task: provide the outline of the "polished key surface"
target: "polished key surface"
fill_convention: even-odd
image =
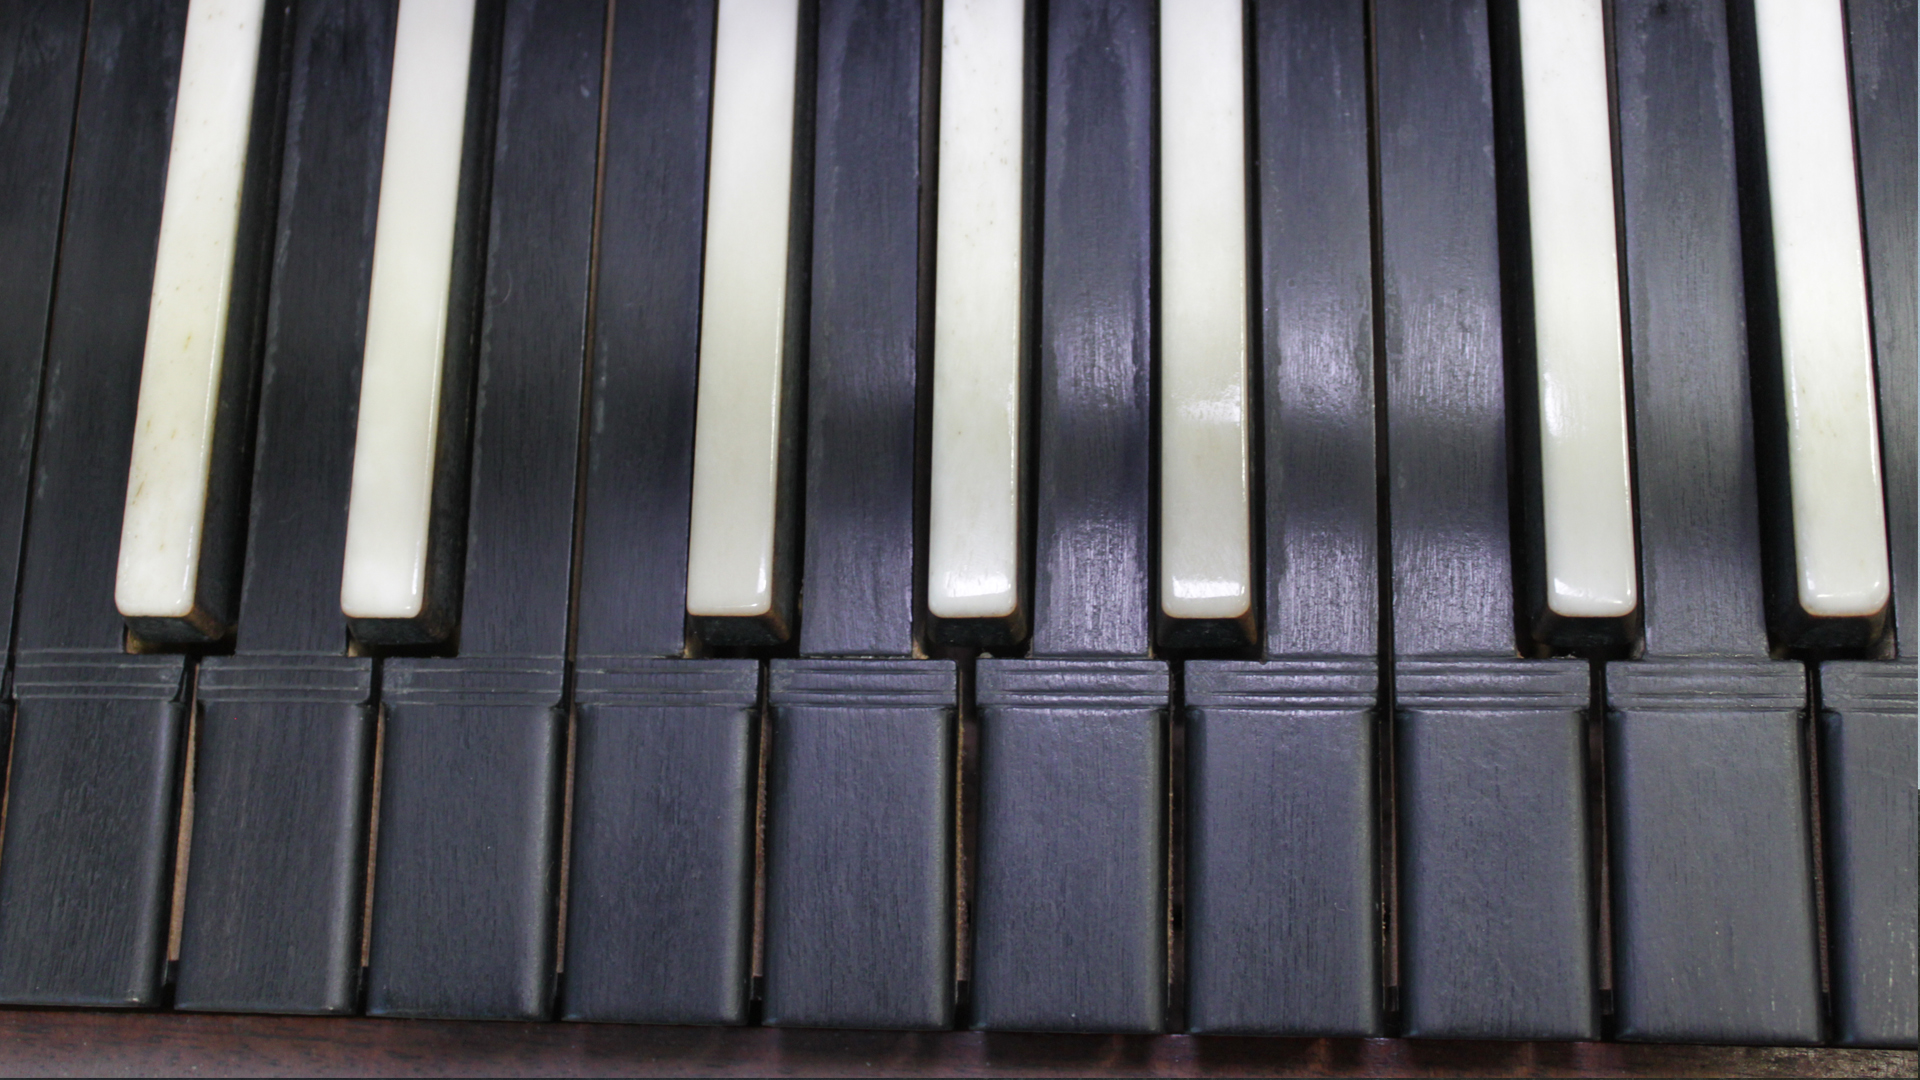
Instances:
[[[1512,13],[1475,0],[1390,0],[1373,10],[1380,324],[1384,376],[1391,639],[1394,656],[1394,764],[1401,1022],[1406,1033],[1424,1036],[1592,1038],[1599,1031],[1585,785],[1587,668],[1580,660],[1517,660],[1509,459],[1508,393],[1497,122],[1512,115],[1495,107],[1495,62],[1510,70],[1516,56],[1493,46]]]
[[[1761,365],[1750,360],[1753,297],[1744,266],[1736,116],[1738,84],[1726,4],[1675,5],[1636,0],[1613,5],[1622,218],[1634,394],[1639,539],[1644,571],[1644,659],[1607,664],[1606,770],[1615,1031],[1628,1039],[1800,1042],[1818,1038],[1817,955],[1810,908],[1812,870],[1804,805],[1806,673],[1800,664],[1769,661],[1754,387]]]
[[[343,656],[348,641],[338,600],[358,390],[395,10],[386,0],[354,0],[350,3],[302,6],[292,19],[285,166],[273,236],[278,275],[267,308],[245,571],[234,655],[206,658],[196,674],[194,805],[175,980],[175,1008],[337,1013],[357,1011],[376,724],[372,658]]]
[[[5,449],[5,465],[0,467],[0,581],[18,582],[23,545],[48,326],[51,313],[88,7],[84,0],[56,0],[50,3],[12,5],[0,19],[0,60],[12,73],[9,92],[15,102],[0,119],[0,186],[9,196],[0,206],[0,248],[14,254],[0,266],[0,447]],[[0,589],[0,621],[12,629],[16,591]]]
[[[565,971],[559,1010],[570,1019],[665,1023],[738,1024],[748,1016],[761,666],[751,659],[686,659],[686,576],[715,3],[617,7],[608,46],[600,220],[574,630],[575,746]]]
[[[1027,146],[1029,9],[1025,0],[960,0],[942,6],[938,203],[935,254],[933,426],[927,588],[929,613],[939,619],[999,622],[1003,640],[1021,637],[1023,584],[1023,497],[1026,334],[1024,300],[1029,267]]]
[[[786,1026],[942,1028],[952,1026],[955,1000],[955,818],[959,765],[958,666],[952,659],[917,659],[925,498],[920,466],[926,448],[933,195],[929,189],[935,121],[931,95],[939,32],[932,5],[871,5],[855,0],[824,0],[819,9],[803,578],[806,606],[797,659],[777,658],[768,665],[768,720],[764,1020]]]
[[[280,11],[267,0],[199,0],[189,6],[151,297],[115,588],[116,605],[137,633],[194,640],[223,637],[233,617],[234,523],[239,514],[232,495],[246,487],[235,457],[245,460],[257,345],[259,268],[267,226],[259,209],[243,217],[249,167],[256,173],[252,202],[271,197],[278,150]]]
[[[1517,11],[1530,285],[1524,301],[1530,305],[1541,519],[1542,611],[1529,614],[1549,639],[1553,620],[1623,619],[1638,603],[1615,206],[1604,6],[1599,0],[1519,0]]]
[[[133,438],[138,382],[187,5],[181,2],[94,9],[89,16],[46,350],[42,411],[23,557],[12,685],[14,698],[5,835],[0,844],[0,1001],[141,1008],[161,1001],[179,780],[186,729],[186,659],[177,655],[129,655],[113,589],[118,532]]]
[[[1259,376],[1264,442],[1256,506],[1265,539],[1258,595],[1265,606],[1261,660],[1189,659],[1184,665],[1186,777],[1185,906],[1187,1021],[1192,1032],[1375,1034],[1382,1030],[1383,899],[1379,875],[1380,611],[1371,227],[1365,2],[1262,4],[1252,11],[1253,135],[1259,242]]]
[[[806,248],[805,102],[800,80],[811,68],[799,62],[809,23],[801,0],[721,0],[717,16],[702,295],[699,384],[697,396],[686,609],[716,644],[762,644],[782,641],[791,634],[794,453],[801,348],[798,282]]]
[[[602,6],[547,0],[509,0],[475,28],[473,92],[493,98],[478,112],[493,121],[491,186],[485,227],[484,300],[476,359],[470,509],[465,522],[463,615],[457,657],[394,657],[382,661],[380,691],[384,714],[378,832],[370,913],[366,1010],[379,1015],[541,1019],[553,1010],[568,725],[564,708],[574,497],[589,304],[606,12]]]
[[[989,1029],[1158,1031],[1166,1024],[1165,776],[1167,664],[1149,657],[1153,584],[1149,558],[1151,478],[1153,23],[1147,3],[1108,5],[1073,1],[1046,7],[1044,130],[1035,396],[1032,657],[980,659],[975,668],[980,721],[978,872],[974,906],[974,1024]]]
[[[1241,623],[1233,632],[1251,636],[1253,599],[1249,490],[1251,479],[1247,190],[1243,12],[1235,0],[1198,0],[1162,10],[1159,27],[1160,129],[1159,268],[1161,287],[1159,581],[1160,613],[1169,619]]]
[[[1758,247],[1752,317],[1764,326],[1756,364],[1765,369],[1759,402],[1769,433],[1773,485],[1786,489],[1769,514],[1790,517],[1790,526],[1776,520],[1775,634],[1795,644],[1868,644],[1878,635],[1891,592],[1872,350],[1850,106],[1845,14],[1841,0],[1742,0],[1734,5],[1737,59],[1744,62],[1749,191],[1766,201],[1746,208],[1754,221],[1747,240]],[[1840,624],[1822,632],[1819,623]]]
[[[371,636],[434,640],[449,633],[454,618],[430,573],[448,554],[434,549],[435,501],[459,497],[438,487],[458,486],[457,470],[441,469],[446,445],[464,435],[464,379],[447,379],[448,367],[461,368],[465,354],[460,239],[463,174],[469,173],[469,95],[477,0],[404,0],[397,18],[365,341],[341,600],[347,618],[365,622]],[[459,415],[451,432],[442,432],[450,413]]]

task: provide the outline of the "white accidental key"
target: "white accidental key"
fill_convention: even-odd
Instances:
[[[1247,211],[1242,13],[1240,0],[1183,0],[1160,11],[1161,496],[1161,608],[1167,617],[1179,619],[1239,619],[1251,611]]]
[[[1792,520],[1799,604],[1810,615],[1824,617],[1866,616],[1882,611],[1889,598],[1889,573],[1873,371],[1853,148],[1843,0],[1754,0],[1785,400]]]
[[[1025,48],[1025,0],[947,0],[943,7],[934,304],[934,371],[927,597],[932,615],[948,619],[1003,619],[1015,616],[1019,605],[1022,447],[1022,245]]]
[[[194,620],[229,307],[263,17],[264,0],[193,0],[189,8],[158,243],[115,588],[116,607],[129,618]]]
[[[1602,618],[1628,615],[1637,605],[1637,577],[1630,473],[1603,0],[1520,0],[1518,8],[1532,272],[1548,610],[1566,618]]]
[[[398,13],[376,227],[342,583],[342,610],[348,618],[405,620],[420,616],[425,603],[426,569],[467,98],[475,0],[402,0]]]
[[[798,50],[798,0],[721,0],[717,17],[712,97],[709,174],[686,607],[694,616],[757,618],[773,613],[781,414],[786,335],[793,148]]]

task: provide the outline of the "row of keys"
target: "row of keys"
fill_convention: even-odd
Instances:
[[[792,251],[805,247],[793,215],[799,6],[725,7],[716,28],[687,588],[688,614],[715,644],[776,644],[792,636],[793,524],[781,513],[802,444],[786,437],[797,370]],[[1523,146],[1540,518],[1541,622],[1627,620],[1639,607],[1603,11],[1597,4],[1528,3],[1517,6],[1522,112],[1510,137]],[[1838,6],[1762,3],[1755,7],[1779,340],[1796,603],[1808,621],[1883,619],[1890,595],[1870,334],[1851,142],[1845,40]],[[1023,334],[1026,18],[1020,2],[959,6],[943,21],[938,189],[947,192],[936,226],[927,610],[934,618],[1023,626],[1026,366]],[[1238,5],[1187,5],[1161,19],[1160,197],[1160,613],[1167,619],[1253,622],[1243,46]],[[428,644],[451,635],[453,614],[428,586],[435,485],[463,482],[441,445],[443,415],[460,382],[446,378],[449,299],[468,107],[474,4],[409,4],[397,31],[342,582],[341,611],[370,644]],[[193,10],[185,41],[115,596],[131,627],[161,640],[218,640],[233,623],[203,592],[234,575],[242,547],[205,545],[214,450],[243,455],[246,439],[215,433],[262,21],[260,4]]]
[[[151,12],[66,13],[91,41],[142,40],[143,67],[89,44],[79,82],[12,687],[17,699],[7,847],[0,849],[0,998],[107,1005],[158,999],[175,824],[187,831],[176,1000],[183,1007],[584,1019],[742,1022],[756,874],[765,889],[762,1003],[769,1023],[932,1027],[953,1023],[967,972],[972,1023],[997,1029],[1157,1030],[1184,985],[1194,1031],[1595,1038],[1611,973],[1613,1031],[1631,1038],[1910,1040],[1911,875],[1890,843],[1881,763],[1912,743],[1910,659],[1831,661],[1812,671],[1771,648],[1871,657],[1911,636],[1886,632],[1912,516],[1883,510],[1877,427],[1912,426],[1899,368],[1911,331],[1867,317],[1862,232],[1776,222],[1801,190],[1859,219],[1883,262],[1878,147],[1863,137],[1857,184],[1848,109],[1878,115],[1859,87],[1873,6],[721,2],[684,7],[413,0],[257,5],[248,17],[184,1]],[[1816,936],[1809,769],[1819,769],[1833,880],[1831,947]],[[1170,837],[1172,735],[1184,732],[1189,819]],[[227,293],[161,337],[161,297]],[[690,658],[714,646],[794,649],[805,659]],[[121,651],[218,640],[237,627],[233,655]],[[227,247],[170,262],[174,235],[217,235]],[[976,847],[962,872],[956,826],[970,791]],[[977,664],[919,658],[928,648],[984,645]],[[1591,669],[1564,650],[1645,656]],[[1848,989],[1829,1020],[1820,965]],[[961,753],[961,718],[979,719],[977,759]],[[1841,132],[1839,154],[1783,149]],[[1818,757],[1807,743],[1809,690],[1821,712]],[[1182,918],[1184,977],[1165,965]]]

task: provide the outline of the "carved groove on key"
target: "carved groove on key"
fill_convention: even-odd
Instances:
[[[1589,668],[1584,660],[1540,660],[1424,657],[1396,661],[1395,672],[1397,707],[1404,710],[1544,709],[1548,710],[1583,709],[1589,702]]]
[[[1378,665],[1372,658],[1312,657],[1266,661],[1225,661],[1189,662],[1185,668],[1184,699],[1187,707],[1214,707],[1283,708],[1289,711],[1323,709],[1344,711],[1372,709],[1378,695]]]
[[[252,702],[321,702],[334,701],[353,704],[368,703],[373,697],[373,662],[370,658],[264,654],[209,658],[201,662],[196,682],[196,695],[200,700],[227,703]]]
[[[576,663],[574,701],[581,706],[600,705],[674,707],[719,707],[750,708],[758,702],[760,677],[758,661],[733,659],[708,659],[584,657]]]
[[[1718,659],[1688,658],[1609,664],[1607,670],[1608,703],[1614,711],[1659,712],[1686,712],[1796,710],[1805,706],[1806,680],[1802,664],[1758,659]]]
[[[557,706],[561,701],[565,669],[563,659],[557,658],[523,658],[397,659],[386,662],[382,680],[383,701],[390,706],[411,705],[453,706],[458,705],[506,706],[523,704]]]
[[[1897,661],[1830,661],[1820,665],[1821,694],[1826,711],[1837,711],[1849,714],[1870,713],[1893,713],[1911,718],[1914,714],[1916,694],[1916,661],[1910,657]]]
[[[183,691],[185,664],[179,655],[118,655],[78,650],[34,650],[21,653],[15,662],[12,683],[15,697],[177,700]]]
[[[769,672],[769,699],[776,706],[808,706],[882,708],[957,707],[957,666],[949,660],[773,660]]]
[[[1167,665],[1159,661],[1105,661],[1021,660],[981,660],[977,670],[976,698],[982,707],[1076,708],[1157,708],[1165,705],[1170,683]]]

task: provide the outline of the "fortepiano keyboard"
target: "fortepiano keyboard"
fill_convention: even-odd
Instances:
[[[12,717],[0,857],[0,1004],[658,1024],[1914,1046],[1916,1039],[1916,18],[1913,0],[372,0],[20,0],[0,20],[0,558]]]

